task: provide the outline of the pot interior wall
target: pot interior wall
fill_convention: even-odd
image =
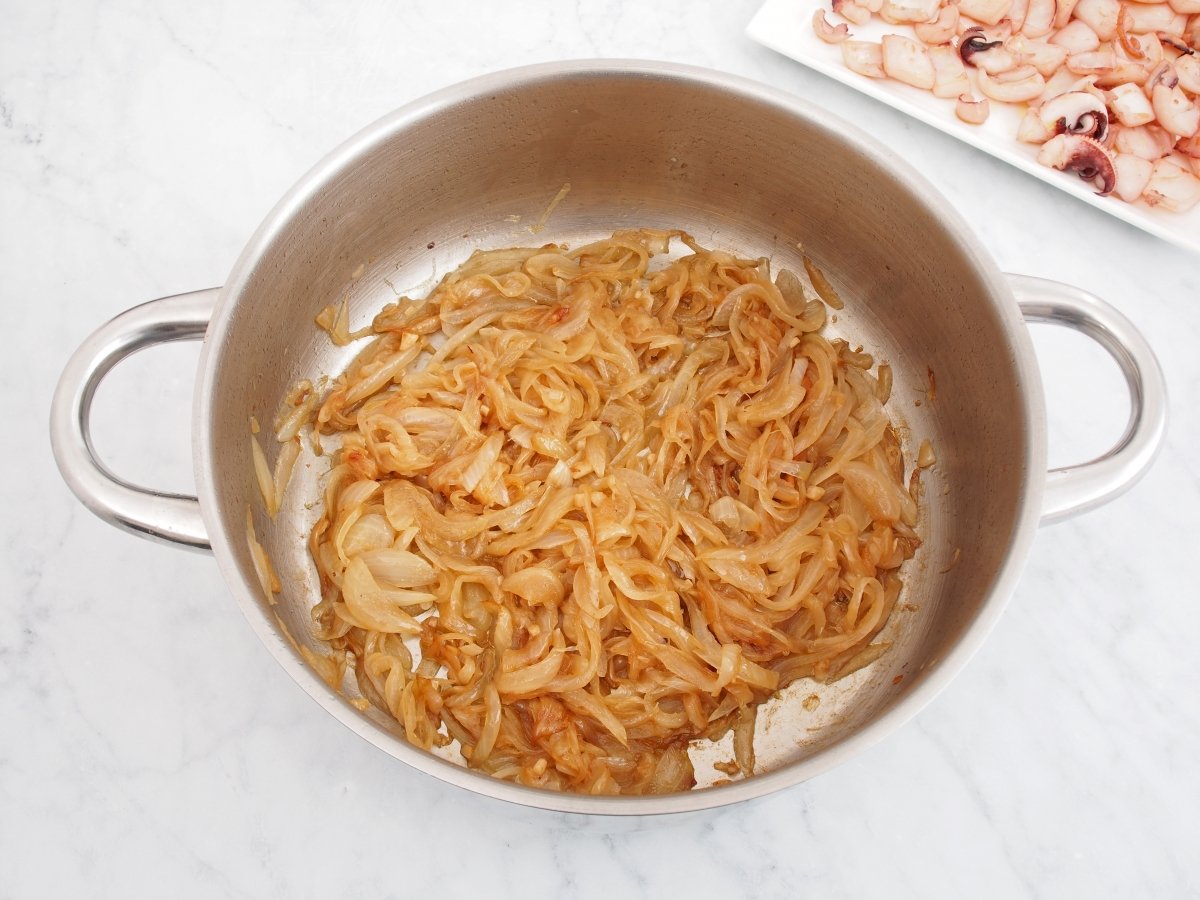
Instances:
[[[255,415],[268,433],[281,399],[295,380],[340,372],[357,348],[335,348],[312,322],[321,307],[348,295],[355,329],[398,291],[415,296],[476,249],[558,241],[573,245],[622,227],[682,227],[707,244],[803,271],[797,243],[821,266],[848,304],[831,329],[891,364],[895,378],[891,413],[906,423],[910,461],[921,438],[931,438],[939,461],[926,475],[925,545],[909,565],[906,592],[889,628],[894,648],[872,666],[834,685],[796,684],[759,719],[758,756],[763,770],[803,759],[862,728],[927,678],[982,609],[1017,528],[1029,478],[1029,408],[1014,358],[1011,315],[998,313],[972,251],[907,188],[830,126],[804,121],[769,97],[741,96],[687,78],[585,71],[564,77],[537,77],[464,101],[410,112],[342,149],[324,168],[346,161],[345,171],[299,192],[285,205],[292,217],[263,233],[263,252],[240,263],[224,304],[230,323],[209,351],[214,402],[197,464],[211,467],[218,497],[210,516],[226,534],[226,551],[257,598],[256,576],[243,539],[246,505],[255,510],[255,526],[285,585],[277,606],[250,611],[272,626],[275,613],[296,641],[309,644],[309,611],[318,595],[305,541],[326,460],[303,457],[283,509],[274,522],[262,512],[249,456],[248,418]],[[535,237],[531,228],[566,184],[570,189]],[[394,734],[394,723],[375,711],[361,713],[346,704],[346,715],[369,717]],[[816,711],[805,711],[798,701],[813,692],[822,700]]]

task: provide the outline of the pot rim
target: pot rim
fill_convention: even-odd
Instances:
[[[567,813],[626,816],[684,813],[730,805],[778,791],[828,771],[870,747],[911,719],[956,677],[993,629],[1021,575],[1039,521],[1046,471],[1047,437],[1041,378],[1030,335],[1007,282],[968,224],[927,179],[874,138],[817,105],[747,78],[690,65],[642,60],[598,59],[542,63],[488,74],[449,86],[402,106],[359,131],[320,160],[275,205],[242,250],[221,293],[202,347],[194,397],[193,460],[199,503],[220,571],[248,622],[274,658],[308,695],[351,731],[416,770],[473,793],[534,808]],[[727,785],[668,795],[596,796],[554,792],[505,782],[426,752],[376,726],[333,692],[293,649],[238,568],[234,540],[221,526],[212,463],[211,419],[218,348],[225,345],[233,318],[230,314],[263,253],[312,196],[361,157],[417,122],[479,95],[582,74],[615,77],[639,76],[701,85],[769,105],[849,142],[875,165],[895,176],[940,220],[982,278],[1010,344],[1023,395],[1029,440],[1024,461],[1024,491],[1015,532],[988,596],[949,653],[928,668],[923,679],[889,709],[852,734],[798,762]]]

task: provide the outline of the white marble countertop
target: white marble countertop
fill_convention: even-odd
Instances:
[[[742,33],[756,0],[712,4],[537,1],[511,6],[465,0],[214,3],[48,0],[3,4],[0,43],[0,281],[6,349],[0,356],[0,406],[7,436],[0,493],[0,896],[490,896],[722,896],[1193,896],[1200,892],[1200,653],[1200,593],[1190,570],[1200,546],[1200,261],[749,42]],[[967,670],[914,722],[836,771],[766,800],[680,821],[616,827],[500,807],[406,769],[323,714],[266,654],[233,604],[211,558],[138,541],[99,522],[68,494],[51,461],[46,425],[51,389],[69,353],[95,325],[143,299],[219,284],[260,218],[300,174],[341,139],[399,104],[466,77],[533,61],[594,56],[661,58],[726,69],[785,88],[855,119],[923,171],[972,222],[1003,268],[1073,282],[1114,301],[1157,347],[1172,391],[1170,439],[1154,471],[1130,493],[1100,511],[1042,531],[1008,612]],[[117,471],[160,487],[188,491],[190,396],[197,346],[181,345],[147,353],[114,372],[97,399],[97,446]],[[1050,402],[1053,463],[1073,462],[1101,450],[1119,433],[1127,409],[1117,369],[1082,339],[1035,329]]]

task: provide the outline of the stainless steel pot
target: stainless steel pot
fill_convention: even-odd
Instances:
[[[572,62],[537,66],[480,78],[413,103],[367,128],[325,158],[275,207],[244,250],[224,287],[152,301],[120,315],[93,334],[69,360],[53,401],[51,430],[56,461],[72,491],[101,518],[139,535],[213,553],[244,614],[281,666],[330,713],[376,746],[426,773],[473,791],[525,805],[572,812],[620,814],[679,812],[727,804],[781,789],[832,767],[899,726],[941,690],[977,649],[1013,591],[1037,526],[1098,506],[1128,488],[1149,467],[1165,432],[1165,386],[1153,352],[1125,318],[1093,296],[1061,284],[1000,273],[964,223],[926,182],[880,144],[826,112],[776,90],[715,72],[657,63]],[[246,508],[260,510],[247,437],[248,417],[270,423],[287,389],[299,378],[340,371],[355,348],[335,349],[312,323],[317,310],[348,292],[356,323],[393,297],[392,284],[412,293],[476,249],[558,239],[574,243],[629,225],[683,227],[709,245],[772,258],[776,266],[800,267],[799,241],[849,302],[835,330],[891,362],[895,376],[892,410],[936,446],[938,462],[927,481],[924,546],[909,568],[905,598],[916,610],[897,613],[888,629],[895,646],[872,666],[830,687],[797,684],[771,703],[755,738],[761,773],[728,785],[660,797],[608,798],[553,794],[497,781],[409,745],[388,715],[359,710],[310,671],[281,628],[309,645],[309,611],[318,594],[304,543],[322,463],[301,464],[277,520],[256,513],[256,530],[286,584],[278,607],[268,607],[260,596],[245,537]],[[196,497],[168,495],[120,481],[96,458],[89,441],[89,410],[95,387],[113,365],[140,348],[172,340],[204,340],[193,409]],[[1112,353],[1127,377],[1132,399],[1129,426],[1117,446],[1096,461],[1047,473],[1043,394],[1025,320],[1052,322],[1086,333]],[[529,230],[565,183],[571,189],[536,240]],[[822,700],[815,712],[800,705],[809,692]]]

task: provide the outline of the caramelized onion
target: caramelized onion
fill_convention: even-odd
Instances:
[[[869,353],[823,335],[828,304],[840,309],[843,301],[819,269],[804,258],[811,287],[790,269],[771,280],[768,263],[704,249],[682,232],[628,231],[570,251],[557,245],[477,253],[421,300],[401,300],[375,317],[375,338],[323,396],[311,424],[335,446],[310,547],[324,598],[314,611],[317,633],[353,670],[363,697],[395,717],[410,742],[427,749],[457,742],[466,764],[497,777],[547,789],[600,793],[684,791],[695,784],[688,743],[732,733],[740,773],[754,771],[753,728],[758,705],[799,677],[829,681],[872,659],[900,587],[898,569],[920,544],[897,433],[884,414],[892,373]],[[257,470],[265,499],[275,500],[287,478],[271,478],[264,456]],[[334,306],[326,318],[336,340],[349,335],[344,315]],[[676,238],[693,252],[658,264]],[[270,598],[278,582],[263,568],[264,593]],[[283,433],[293,442],[299,427],[289,413]]]

